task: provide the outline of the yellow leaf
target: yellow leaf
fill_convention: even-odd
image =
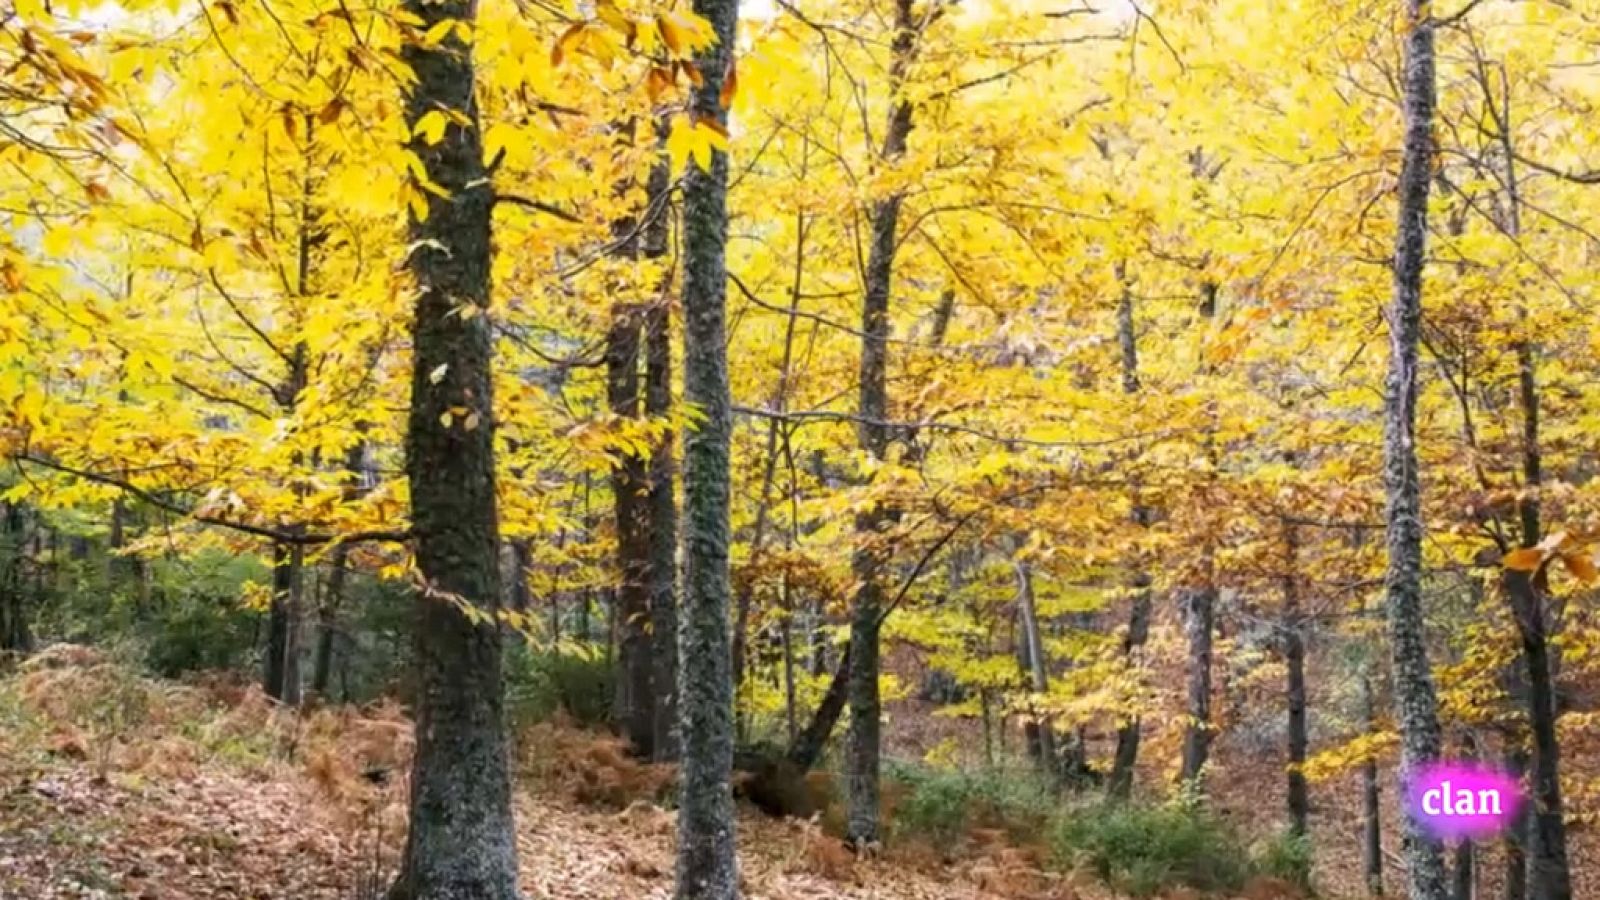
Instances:
[[[680,115],[673,118],[666,143],[671,171],[675,173],[682,171],[691,155],[694,138],[693,129],[687,117]]]
[[[685,35],[683,30],[670,14],[657,15],[657,25],[663,41],[673,54],[682,54],[686,44]]]
[[[426,113],[418,120],[413,129],[413,134],[422,137],[425,143],[431,146],[439,143],[443,138],[449,124],[449,119],[443,111],[435,109]]]
[[[582,39],[586,24],[580,22],[569,27],[557,40],[552,48],[551,67],[559,67],[570,49],[577,45]]]
[[[430,384],[438,385],[444,377],[448,369],[449,363],[443,363],[431,370],[429,374],[429,380]]]
[[[429,47],[435,47],[444,41],[455,29],[458,20],[452,19],[445,19],[436,23],[428,29],[423,38],[423,45]]]
[[[406,200],[414,218],[419,223],[426,222],[429,215],[429,204],[425,196],[408,183],[403,190],[406,196]]]

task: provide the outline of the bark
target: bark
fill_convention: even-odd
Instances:
[[[1211,720],[1212,666],[1216,592],[1210,585],[1185,589],[1180,594],[1188,649],[1186,713],[1187,718],[1182,747],[1180,780],[1187,783],[1199,779],[1208,760],[1212,735]]]
[[[678,655],[678,515],[675,485],[675,436],[670,430],[661,435],[649,458],[646,499],[649,539],[647,567],[652,662],[653,726],[652,743],[658,762],[678,759],[677,703]],[[669,285],[663,284],[663,297],[645,310],[645,413],[654,419],[664,420],[672,410],[672,333],[670,307],[664,298]],[[661,259],[669,255],[670,221],[667,207],[672,177],[664,155],[653,165],[647,184],[647,215],[642,234],[643,255],[648,259]],[[664,123],[656,122],[657,139],[664,137]]]
[[[1018,581],[1018,610],[1023,640],[1019,642],[1019,655],[1032,692],[1036,694],[1045,694],[1049,688],[1048,670],[1034,600],[1031,569],[1025,564],[1017,564],[1016,569]],[[1042,773],[1053,780],[1058,776],[1057,759],[1053,729],[1048,719],[1032,714],[1025,726],[1030,752]]]
[[[1473,841],[1463,839],[1456,848],[1452,877],[1451,900],[1472,900],[1474,893],[1475,854]]]
[[[847,762],[848,815],[845,838],[853,846],[864,849],[879,842],[879,774],[881,746],[881,701],[879,691],[879,637],[884,589],[882,584],[883,552],[877,541],[881,532],[894,518],[893,510],[876,503],[858,515],[855,525],[859,543],[852,557],[852,573],[858,586],[852,607],[849,691],[850,721]],[[876,461],[886,458],[889,442],[887,383],[890,296],[903,194],[896,192],[874,203],[871,219],[871,239],[865,274],[858,404],[858,438],[863,450]],[[912,124],[913,106],[898,95],[914,52],[916,37],[911,0],[897,0],[888,87],[895,98],[880,155],[888,163],[903,156]]]
[[[1197,782],[1202,776],[1214,735],[1211,708],[1213,651],[1217,628],[1215,617],[1217,594],[1215,583],[1215,550],[1209,534],[1203,540],[1200,580],[1178,594],[1187,646],[1186,722],[1181,754],[1180,780],[1185,783]],[[1219,286],[1213,280],[1202,284],[1198,310],[1201,317],[1209,320],[1216,315]],[[1218,463],[1215,434],[1216,410],[1213,404],[1207,411],[1212,423],[1205,435],[1204,444],[1214,481]],[[1201,370],[1204,376],[1212,373],[1208,364]]]
[[[1531,826],[1532,852],[1529,858],[1528,881],[1538,900],[1569,900],[1572,892],[1560,781],[1560,752],[1555,723],[1559,713],[1556,681],[1559,653],[1550,653],[1550,621],[1545,574],[1505,570],[1503,582],[1522,643],[1522,661],[1526,667],[1529,722],[1533,737]],[[1538,350],[1530,340],[1524,339],[1517,344],[1519,398],[1522,412],[1522,464],[1524,485],[1528,490],[1520,505],[1523,547],[1534,547],[1541,539],[1539,488],[1542,483],[1542,460],[1540,436],[1540,400],[1537,375]],[[1506,230],[1514,239],[1520,235],[1520,198],[1510,127],[1511,111],[1508,85],[1497,123],[1506,160],[1504,183],[1508,193]],[[1526,309],[1519,309],[1520,318],[1526,321]]]
[[[625,452],[611,470],[619,579],[615,597],[620,665],[617,677],[614,716],[620,731],[636,755],[647,758],[654,755],[655,705],[652,693],[653,667],[650,630],[650,534],[647,459],[642,455]],[[639,369],[643,323],[641,311],[629,305],[614,310],[606,344],[607,394],[611,414],[623,420],[637,420],[643,412]],[[630,222],[621,227],[631,231],[634,225]]]
[[[519,539],[511,542],[511,570],[512,583],[508,598],[511,608],[518,612],[527,613],[532,610],[533,598],[528,586],[528,574],[532,564],[532,547],[527,539]],[[559,638],[559,633],[552,634],[552,639]]]
[[[516,837],[510,795],[498,616],[501,597],[495,481],[491,366],[493,346],[489,316],[492,194],[483,162],[472,47],[453,34],[435,46],[406,42],[401,57],[416,76],[404,109],[408,134],[426,113],[441,108],[467,116],[470,125],[450,127],[436,145],[415,137],[410,144],[431,179],[450,193],[447,199],[424,193],[428,218],[410,220],[408,266],[417,288],[412,326],[413,372],[406,454],[416,557],[422,580],[415,597],[416,745],[411,780],[409,833],[390,900],[517,900]],[[404,0],[402,7],[424,31],[448,19],[475,25],[476,5],[469,0]],[[454,407],[466,407],[468,416],[446,415]],[[463,614],[462,603],[488,619]],[[469,303],[477,315],[461,314]]]
[[[1556,731],[1555,693],[1541,587],[1531,573],[1507,569],[1503,580],[1515,612],[1528,676],[1530,725],[1533,735],[1531,818],[1531,852],[1528,856],[1528,880],[1532,896],[1544,900],[1570,900],[1572,893],[1559,773],[1559,748]]]
[[[1452,884],[1451,894],[1452,900],[1473,900],[1476,884],[1476,852],[1475,843],[1471,840],[1463,839],[1457,844],[1454,854],[1454,862],[1451,870]],[[1462,758],[1466,760],[1476,760],[1478,756],[1477,743],[1471,732],[1467,731],[1462,734],[1461,748]]]
[[[113,501],[109,538],[111,551],[108,568],[109,579],[113,589],[123,586],[130,588],[134,602],[136,615],[142,618],[148,610],[150,590],[143,560],[138,555],[118,553],[127,545],[127,535],[131,518],[126,502],[120,497]]]
[[[739,896],[731,774],[734,744],[729,606],[729,529],[731,408],[726,339],[726,270],[728,157],[716,150],[708,172],[691,165],[683,187],[684,398],[703,412],[704,422],[684,436],[684,491],[685,589],[679,627],[680,800],[675,895],[678,900],[730,900]],[[731,63],[738,13],[736,0],[694,0],[694,11],[712,24],[718,42],[696,60],[704,82],[691,94],[691,113],[721,123],[728,121],[718,97]]]
[[[303,546],[280,543],[274,546],[273,593],[270,606],[267,648],[264,662],[263,689],[267,695],[288,706],[298,706],[301,700],[302,677],[301,672],[301,612],[303,604]]]
[[[29,621],[24,575],[26,552],[25,541],[27,518],[25,509],[19,502],[4,503],[4,535],[0,550],[0,614],[0,655],[12,654],[25,655],[33,650],[33,638]]]
[[[1298,534],[1295,525],[1285,525],[1285,557],[1286,567],[1283,582],[1284,604],[1283,614],[1284,650],[1287,672],[1287,738],[1288,748],[1287,801],[1292,833],[1304,836],[1308,830],[1309,802],[1307,781],[1302,769],[1306,759],[1308,742],[1305,667],[1304,622],[1300,603],[1299,586]]]
[[[649,535],[648,572],[654,714],[653,744],[657,760],[668,761],[677,759],[677,569],[678,525],[675,487],[674,436],[670,433],[663,436],[651,455],[647,496]],[[659,303],[646,313],[647,368],[646,411],[651,417],[666,417],[671,410],[671,334],[669,308]],[[660,215],[663,245],[665,241],[666,216]],[[647,253],[651,242],[647,234]]]
[[[1367,894],[1371,897],[1384,896],[1383,877],[1383,856],[1381,842],[1381,789],[1376,760],[1370,758],[1362,765],[1363,805],[1363,864]],[[1375,708],[1371,679],[1368,673],[1363,671],[1360,681],[1360,701],[1364,732],[1370,735],[1376,731]]]
[[[1141,737],[1142,722],[1136,714],[1118,728],[1112,770],[1109,777],[1108,794],[1115,798],[1127,798],[1131,792]],[[1134,319],[1134,300],[1131,288],[1125,284],[1119,305],[1117,319],[1119,344],[1121,351],[1121,374],[1124,393],[1131,395],[1139,391],[1137,336]],[[1134,594],[1130,607],[1128,628],[1123,646],[1124,657],[1131,663],[1147,641],[1151,608],[1151,576],[1145,571],[1136,571],[1131,580]],[[1137,525],[1148,527],[1151,511],[1139,503],[1136,496],[1132,515]]]
[[[1504,844],[1504,857],[1505,865],[1503,897],[1507,900],[1526,900],[1528,893],[1528,850],[1532,835],[1532,806],[1524,803],[1507,831]],[[1526,775],[1529,767],[1529,759],[1526,751],[1519,747],[1506,754],[1505,766],[1507,775],[1520,783]]]
[[[1397,719],[1401,736],[1401,778],[1438,759],[1442,748],[1436,696],[1427,653],[1422,595],[1422,513],[1416,445],[1417,369],[1422,309],[1421,294],[1426,245],[1428,196],[1434,148],[1431,133],[1435,107],[1434,26],[1424,0],[1405,0],[1402,12],[1406,28],[1402,82],[1405,130],[1393,271],[1393,300],[1385,313],[1391,341],[1384,404],[1384,467],[1388,554],[1385,589]],[[1427,835],[1413,816],[1403,816],[1403,850],[1411,900],[1444,900],[1448,892],[1441,843]]]
[[[318,608],[318,642],[315,652],[311,691],[319,698],[326,698],[337,653],[341,628],[339,618],[348,579],[348,547],[341,544],[334,552],[331,571]]]
[[[810,769],[817,763],[846,706],[851,668],[851,646],[847,643],[841,648],[839,661],[827,691],[807,726],[792,744],[787,755],[789,760],[803,769]]]

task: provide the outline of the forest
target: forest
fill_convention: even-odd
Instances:
[[[0,898],[436,900],[1004,900],[1340,900],[1584,900],[1600,889],[1600,201],[1600,0],[0,0]],[[1406,798],[1439,765],[1478,767],[1508,785],[1508,809],[1488,832],[1442,832]]]

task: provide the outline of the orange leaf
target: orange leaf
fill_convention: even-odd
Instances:
[[[1519,549],[1503,556],[1502,562],[1505,568],[1518,571],[1535,572],[1543,564],[1545,557],[1545,551],[1537,547]]]
[[[326,125],[334,123],[339,117],[344,107],[344,104],[341,98],[335,97],[318,113],[318,123]]]
[[[652,67],[649,71],[647,77],[647,91],[652,103],[658,102],[672,84],[672,76],[671,71],[657,67]]]
[[[1566,567],[1572,575],[1585,584],[1594,584],[1600,577],[1600,572],[1588,557],[1574,554],[1575,555],[1563,555],[1562,560]]]
[[[722,109],[729,109],[737,91],[737,73],[735,60],[730,58],[719,96],[719,104]]]
[[[552,50],[551,59],[551,67],[560,67],[569,49],[581,40],[586,23],[580,22],[569,27],[557,40]]]

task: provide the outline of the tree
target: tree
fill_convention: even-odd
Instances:
[[[1402,779],[1440,757],[1441,742],[1436,695],[1428,659],[1422,603],[1422,508],[1416,444],[1418,352],[1422,315],[1422,279],[1427,238],[1427,211],[1434,147],[1432,133],[1435,102],[1434,23],[1427,5],[1407,0],[1401,10],[1405,37],[1401,76],[1405,128],[1395,236],[1392,299],[1385,312],[1390,340],[1384,409],[1384,470],[1388,557],[1385,585],[1396,711],[1402,738]],[[1404,816],[1404,851],[1412,900],[1444,900],[1448,896],[1441,843],[1426,833],[1414,816]]]
[[[402,58],[417,76],[404,103],[409,145],[421,164],[415,178],[435,185],[412,210],[408,232],[416,248],[408,261],[417,292],[412,326],[412,392],[405,444],[419,582],[416,587],[414,645],[418,671],[416,751],[411,778],[409,833],[390,900],[515,900],[518,896],[516,847],[505,734],[498,611],[501,600],[495,466],[490,287],[492,192],[485,167],[470,30],[476,24],[476,4],[465,0],[437,3],[410,0],[404,7],[425,34],[446,30],[443,40],[412,39],[402,46]]]
[[[684,542],[686,549],[683,604],[679,618],[679,707],[681,751],[676,896],[680,900],[732,900],[739,896],[731,780],[733,753],[732,669],[729,630],[729,523],[731,407],[726,339],[728,156],[713,149],[707,166],[689,169],[683,189],[684,396],[703,418],[684,438]],[[690,110],[696,126],[725,134],[732,83],[738,0],[696,0],[693,11],[710,23],[716,42],[695,57],[702,83],[692,91]]]

